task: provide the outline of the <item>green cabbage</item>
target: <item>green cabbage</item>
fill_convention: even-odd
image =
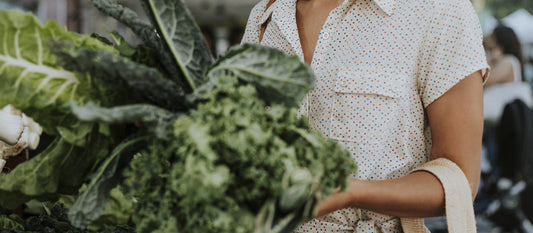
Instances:
[[[113,47],[104,44],[93,38],[69,32],[52,21],[48,21],[45,25],[41,25],[36,18],[29,13],[25,14],[19,11],[0,11],[0,65],[0,106],[12,104],[34,118],[39,119],[39,123],[48,134],[56,134],[62,131],[74,130],[80,122],[73,119],[67,104],[73,101],[79,104],[84,104],[88,102],[96,102],[103,106],[108,106],[114,97],[111,90],[103,89],[104,85],[98,85],[90,76],[65,70],[56,63],[57,57],[50,51],[48,44],[51,40],[68,41],[76,46],[95,50],[114,51]]]
[[[85,181],[86,177],[94,169],[95,163],[108,154],[114,140],[105,139],[112,135],[107,125],[80,121],[72,113],[69,106],[71,102],[82,104],[96,102],[102,106],[109,106],[111,102],[119,100],[113,92],[97,82],[89,75],[65,70],[56,63],[57,58],[50,50],[48,45],[51,40],[68,41],[76,46],[96,50],[114,52],[113,48],[93,38],[69,32],[52,21],[42,25],[30,14],[25,14],[19,11],[0,11],[0,49],[0,106],[12,104],[36,120],[48,135],[57,135],[55,142],[34,159],[22,164],[9,174],[0,174],[0,205],[9,208],[17,206],[33,198],[44,199],[55,199],[58,193],[76,193],[79,186]]]

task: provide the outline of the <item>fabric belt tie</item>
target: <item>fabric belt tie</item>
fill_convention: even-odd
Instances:
[[[369,228],[370,229],[373,229],[375,226],[375,221],[372,219],[365,219],[363,220],[361,219],[357,221],[357,225],[355,231],[353,232],[367,232]]]

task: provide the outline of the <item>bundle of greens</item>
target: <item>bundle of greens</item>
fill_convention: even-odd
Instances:
[[[57,137],[44,151],[7,174],[0,174],[0,206],[11,209],[30,200],[55,201],[66,194],[76,196],[68,214],[68,222],[78,229],[95,228],[94,224],[114,225],[131,224],[140,232],[291,232],[305,217],[311,217],[318,202],[335,188],[344,186],[348,175],[356,170],[348,152],[337,144],[310,130],[305,118],[297,119],[296,109],[303,97],[313,86],[312,71],[296,57],[289,57],[280,51],[255,45],[244,45],[233,48],[215,60],[210,53],[199,29],[182,1],[141,0],[151,20],[151,24],[139,20],[134,12],[110,0],[92,0],[95,6],[127,25],[147,43],[135,47],[128,44],[116,33],[112,33],[113,43],[99,36],[90,37],[68,32],[53,22],[42,25],[31,15],[18,12],[0,12],[0,42],[0,106],[12,104],[42,124],[44,132]]]
[[[318,200],[336,186],[344,184],[346,177],[353,169],[353,163],[347,153],[336,142],[324,140],[321,135],[307,131],[307,121],[296,119],[296,109],[277,104],[269,106],[261,99],[253,85],[240,84],[237,77],[228,76],[220,78],[220,87],[209,93],[208,101],[172,123],[172,131],[169,142],[160,140],[150,144],[149,152],[133,159],[131,168],[127,170],[125,183],[131,195],[137,197],[138,205],[133,218],[139,232],[289,232],[305,217],[311,217]]]

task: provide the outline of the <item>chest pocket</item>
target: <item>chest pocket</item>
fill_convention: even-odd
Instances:
[[[402,109],[402,99],[407,97],[404,85],[405,81],[399,74],[379,72],[373,72],[377,69],[364,69],[360,71],[346,70],[339,72],[338,76],[334,83],[334,92],[332,100],[332,111],[330,133],[330,137],[342,141],[347,141],[365,144],[375,144],[385,141],[387,137],[394,133],[400,133],[391,130],[393,124],[397,123]]]

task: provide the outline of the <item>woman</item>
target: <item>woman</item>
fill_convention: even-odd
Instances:
[[[297,232],[419,232],[420,220],[412,225],[412,218],[439,216],[445,214],[445,204],[453,194],[448,191],[446,177],[442,177],[430,166],[442,167],[439,161],[449,161],[461,175],[469,201],[467,207],[471,209],[471,197],[475,196],[479,178],[479,163],[483,119],[482,110],[482,86],[488,70],[482,44],[482,35],[477,17],[470,2],[466,0],[408,1],[386,0],[262,0],[251,12],[243,42],[259,43],[280,49],[291,55],[296,55],[312,67],[316,76],[316,86],[307,96],[299,111],[307,116],[312,127],[345,146],[359,166],[359,171],[350,179],[347,191],[333,194],[320,204],[316,218],[301,225]],[[476,232],[463,229],[458,232]],[[423,170],[410,172],[417,168]]]
[[[524,81],[522,76],[523,66],[521,47],[519,40],[514,31],[510,28],[503,25],[499,25],[494,29],[492,34],[487,39],[485,44],[490,56],[489,57],[489,64],[491,68],[491,79],[487,80],[485,87],[487,88],[493,85],[497,84]]]

